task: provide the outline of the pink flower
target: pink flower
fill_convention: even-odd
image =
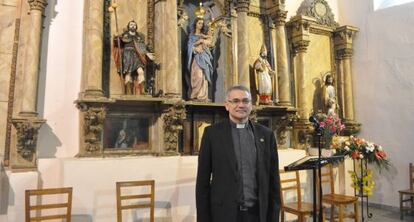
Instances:
[[[325,127],[326,126],[325,122],[320,122],[319,125],[320,123],[320,127]]]

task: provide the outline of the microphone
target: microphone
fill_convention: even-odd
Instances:
[[[309,121],[314,124],[312,125],[317,129],[321,128],[320,124],[317,118],[313,115],[309,117]]]

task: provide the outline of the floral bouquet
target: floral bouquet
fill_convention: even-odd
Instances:
[[[323,129],[323,139],[325,143],[325,148],[334,148],[332,145],[332,140],[334,136],[339,135],[342,130],[345,129],[345,125],[342,122],[338,115],[334,113],[331,113],[327,115],[325,114],[320,113],[316,115],[320,123],[319,124]]]
[[[383,150],[382,146],[373,143],[362,138],[360,138],[351,135],[348,141],[343,141],[339,144],[334,144],[337,148],[336,153],[341,154],[347,157],[350,157],[355,160],[365,160],[369,163],[374,163],[381,169],[383,168],[388,169],[390,162],[387,153]]]

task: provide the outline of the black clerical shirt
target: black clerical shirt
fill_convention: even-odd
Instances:
[[[256,165],[257,158],[256,149],[253,131],[250,122],[243,124],[236,124],[231,121],[232,137],[236,156],[239,176],[242,182],[241,192],[239,196],[239,201],[240,205],[247,207],[253,207],[257,202],[258,197],[257,194]]]

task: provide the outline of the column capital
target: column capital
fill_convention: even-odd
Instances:
[[[349,58],[352,56],[353,46],[353,38],[355,37],[356,33],[358,30],[358,28],[350,26],[342,26],[337,28],[334,32],[334,42],[336,54],[339,59],[344,58]]]
[[[276,25],[274,26],[284,26],[286,22],[287,15],[287,11],[278,9],[278,10],[273,13],[272,14],[271,16],[274,24]]]
[[[36,10],[43,11],[46,7],[48,5],[47,0],[27,0],[28,3],[30,7],[30,10]]]
[[[309,17],[301,16],[295,16],[295,17],[291,19],[291,20],[287,25],[290,37],[291,40],[293,44],[293,48],[295,52],[305,52],[309,44],[310,27],[311,25],[315,20]]]
[[[247,12],[249,11],[250,1],[251,0],[237,0],[237,6],[236,8],[237,12]]]
[[[307,48],[309,45],[310,41],[308,40],[301,40],[299,41],[293,42],[293,47],[294,53],[306,52]]]

